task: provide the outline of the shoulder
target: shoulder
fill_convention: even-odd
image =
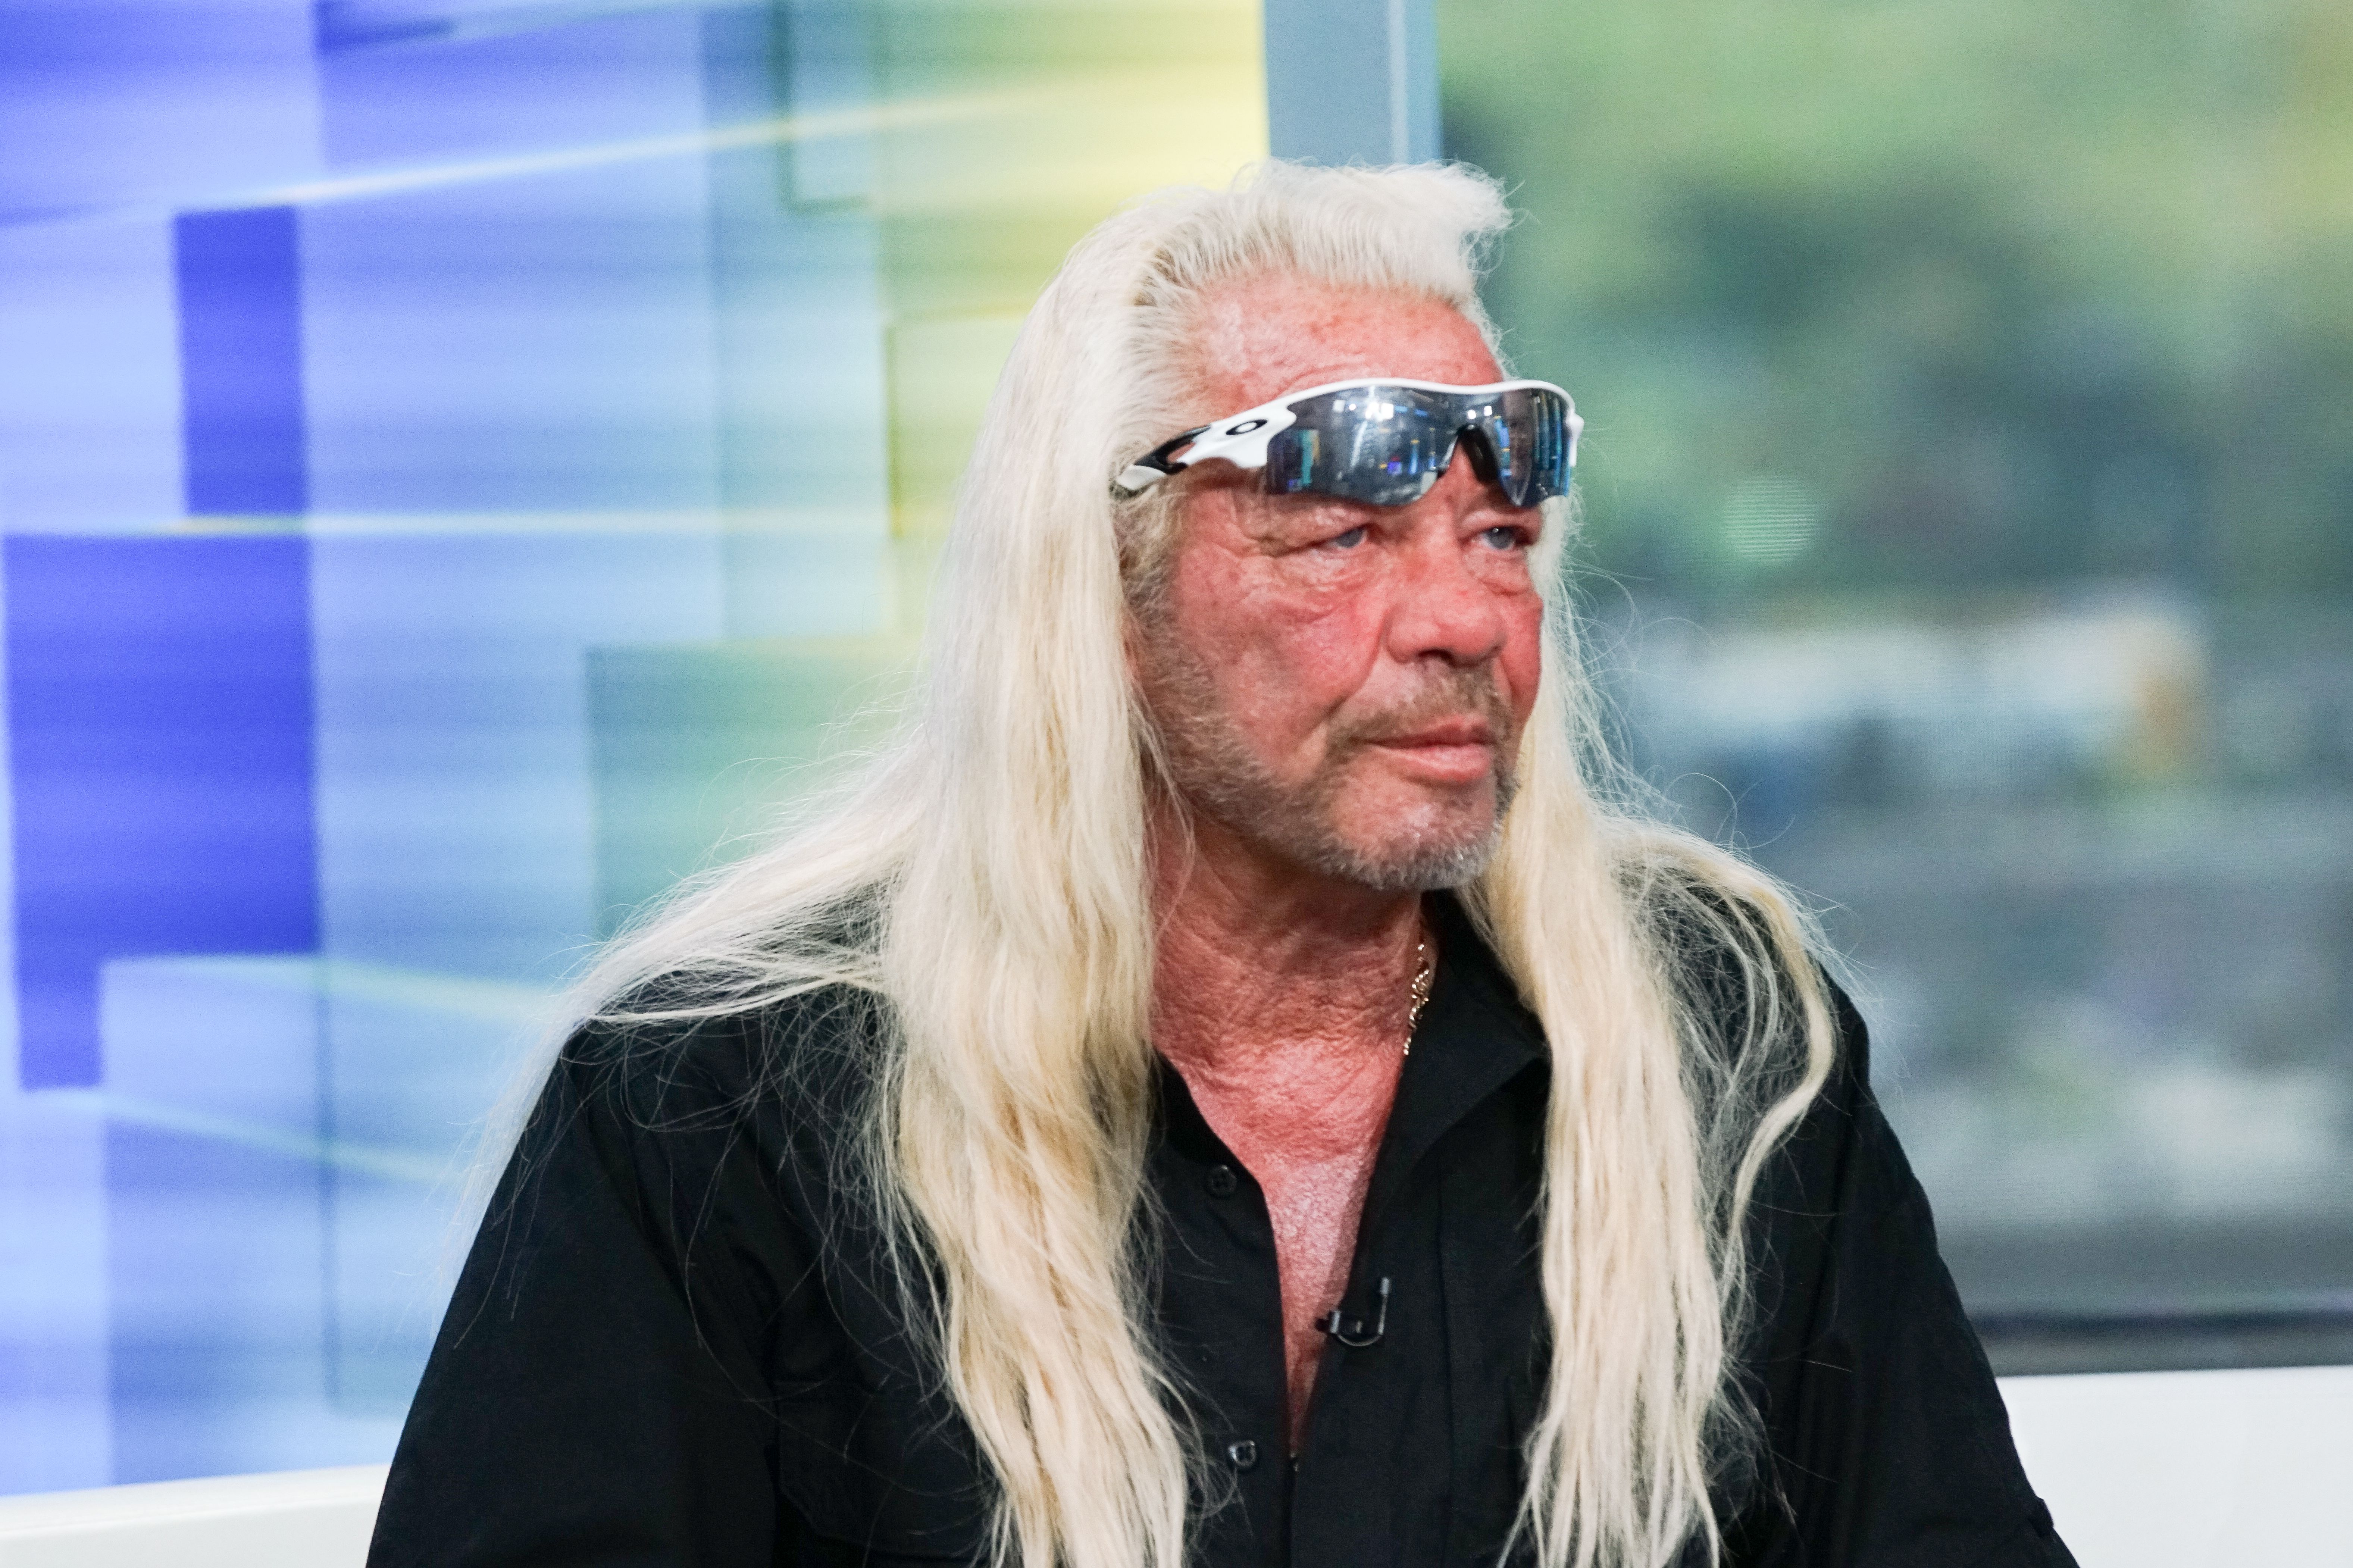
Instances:
[[[694,1011],[679,992],[640,988],[575,1027],[554,1054],[516,1131],[488,1218],[522,1226],[530,1237],[604,1208],[621,1215],[664,1258],[681,1257],[715,1234],[769,1239],[753,1250],[763,1258],[801,1258],[805,1238],[834,1227],[845,1174],[858,1165],[877,1053],[860,1045],[870,1013],[849,996],[815,992],[749,1009]]]
[[[1821,954],[1810,944],[1810,926],[1786,903],[1773,907],[1687,872],[1654,879],[1643,914],[1660,958],[1684,1009],[1704,1023],[1726,1062],[1745,1071],[1768,1065],[1756,1058],[1760,1050],[1779,1058],[1808,1057],[1806,1012],[1813,1001],[1824,1007],[1836,1051],[1836,1070],[1868,1081],[1868,1037],[1862,1016]],[[1768,900],[1783,897],[1768,888]]]
[[[576,1026],[555,1053],[541,1103],[543,1111],[555,1104],[603,1120],[619,1119],[640,1132],[685,1133],[778,1116],[795,1124],[839,1125],[863,1104],[880,1071],[883,1005],[870,994],[835,984],[751,1005],[738,1005],[689,977],[664,976],[633,988]]]

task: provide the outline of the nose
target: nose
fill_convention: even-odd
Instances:
[[[1504,644],[1509,626],[1493,586],[1475,571],[1467,552],[1487,547],[1478,541],[1463,542],[1460,524],[1472,508],[1490,500],[1465,454],[1460,452],[1430,492],[1407,509],[1401,531],[1405,542],[1395,575],[1387,638],[1391,657],[1407,663],[1434,658],[1457,667],[1475,667],[1493,658]]]

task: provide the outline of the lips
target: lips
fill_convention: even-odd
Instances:
[[[1473,784],[1492,774],[1495,749],[1494,728],[1483,719],[1468,716],[1430,723],[1403,733],[1377,738],[1368,742],[1409,773],[1430,783],[1456,784]]]
[[[1378,737],[1374,743],[1399,748],[1461,747],[1472,746],[1491,749],[1494,743],[1493,727],[1484,720],[1472,715],[1439,721],[1400,735]]]

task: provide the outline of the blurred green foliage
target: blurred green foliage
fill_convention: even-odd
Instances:
[[[1824,593],[2032,590],[2085,581],[2162,582],[2231,603],[2353,593],[2353,8],[2340,0],[1440,0],[1447,152],[1504,177],[1525,218],[1506,240],[1489,295],[1516,367],[1567,384],[1590,422],[1583,479],[1592,562],[1647,590],[1696,601]]]

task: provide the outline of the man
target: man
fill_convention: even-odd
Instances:
[[[1630,810],[1599,752],[1556,586],[1577,421],[1559,388],[1506,379],[1475,298],[1474,252],[1508,217],[1490,184],[1459,169],[1318,171],[1271,164],[1231,192],[1168,192],[1108,223],[1074,252],[1025,326],[977,443],[935,609],[924,698],[901,744],[802,832],[690,891],[605,960],[591,1010],[538,1087],[412,1412],[380,1518],[373,1563],[1002,1563],[1043,1568],[1488,1563],[2067,1563],[2012,1452],[1998,1394],[1938,1261],[1924,1202],[1868,1092],[1862,1026],[1812,964],[1789,900],[1752,868]]]

